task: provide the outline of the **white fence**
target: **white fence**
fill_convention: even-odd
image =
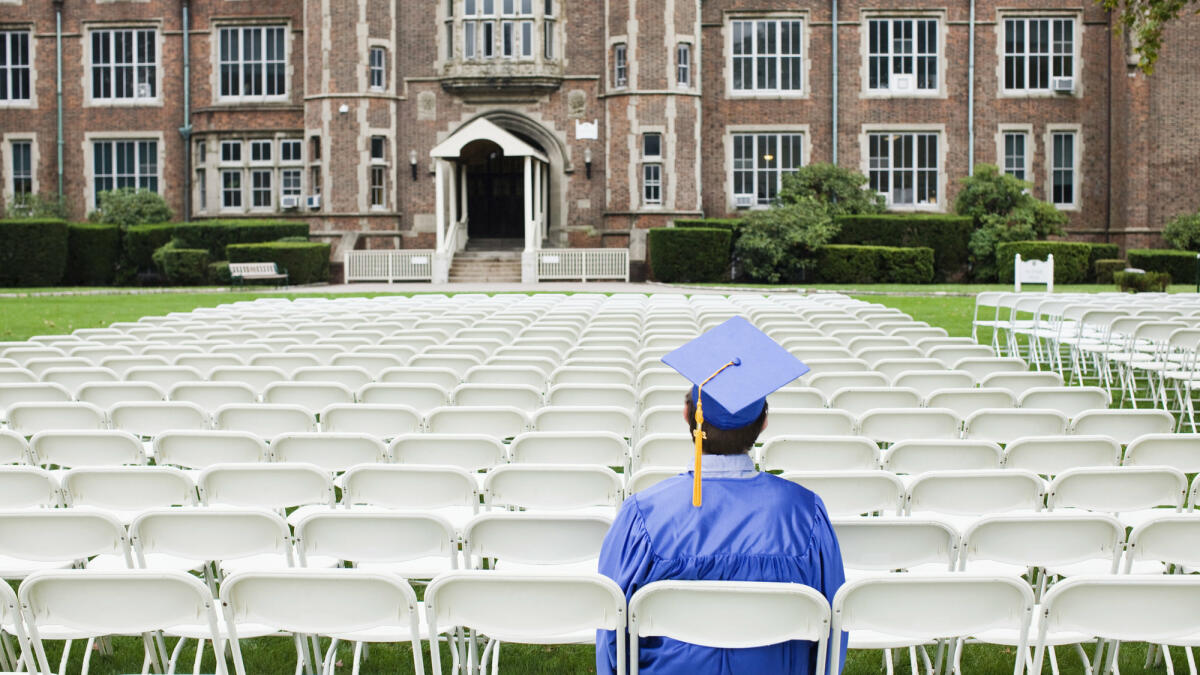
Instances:
[[[370,281],[391,283],[395,281],[432,281],[435,251],[431,250],[412,249],[406,250],[349,251],[345,255],[344,273],[346,282]]]
[[[629,280],[629,250],[621,247],[611,249],[555,249],[538,251],[537,264],[539,281],[569,279],[579,279],[583,281],[603,279]]]

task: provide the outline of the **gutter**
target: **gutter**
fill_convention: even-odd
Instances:
[[[64,147],[63,102],[62,67],[63,60],[62,41],[62,8],[63,0],[54,0],[56,26],[55,30],[56,44],[56,145],[57,193],[60,204],[64,197],[64,167],[63,163]]]
[[[835,167],[838,163],[838,144],[839,126],[838,122],[839,108],[839,51],[838,0],[831,0],[832,22],[832,43],[831,47],[832,59],[832,139],[831,162]]]
[[[969,35],[968,93],[967,100],[968,112],[968,175],[973,177],[975,165],[975,65],[976,57],[975,53],[976,25],[976,0],[970,0]]]
[[[190,89],[190,0],[182,0],[182,14],[183,90],[183,126],[178,129],[183,139],[184,151],[184,176],[183,211],[182,218],[184,222],[191,221],[192,193],[191,147],[190,140],[193,128],[191,122]]]

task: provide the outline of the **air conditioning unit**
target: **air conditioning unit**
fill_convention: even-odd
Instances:
[[[915,87],[915,79],[913,75],[897,75],[893,74],[891,77],[891,89],[894,91],[912,91]]]
[[[753,206],[754,202],[754,195],[735,195],[735,206],[738,208],[748,208]]]
[[[136,85],[136,96],[139,98],[148,98],[152,97],[150,84],[146,83],[140,83]]]
[[[321,195],[310,195],[307,199],[307,208],[311,210],[316,210],[320,209],[321,205]]]
[[[299,207],[300,203],[300,197],[296,196],[282,196],[280,200],[280,206],[284,209],[295,209]]]
[[[1051,90],[1057,93],[1073,93],[1075,89],[1075,81],[1073,77],[1054,77],[1051,81]]]

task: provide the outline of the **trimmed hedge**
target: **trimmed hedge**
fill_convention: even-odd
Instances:
[[[152,257],[155,251],[172,240],[175,224],[165,223],[150,225],[133,226],[125,229],[122,245],[123,251],[123,267],[127,267],[133,272],[155,270],[155,265]]]
[[[1097,269],[1096,264],[1098,260],[1112,260],[1119,259],[1121,256],[1119,247],[1114,244],[1090,243],[1091,250],[1088,265],[1089,274],[1095,274]]]
[[[208,251],[201,249],[169,248],[164,250],[162,256],[164,272],[169,283],[173,285],[198,285],[204,283],[207,278],[209,259]]]
[[[1171,275],[1164,272],[1116,272],[1114,278],[1121,292],[1166,292],[1171,282]]]
[[[676,228],[691,229],[726,229],[736,232],[741,226],[743,222],[741,219],[714,219],[675,220],[674,224]]]
[[[230,263],[245,262],[274,262],[281,271],[287,269],[290,284],[300,284],[328,282],[330,273],[330,244],[323,243],[266,242],[268,243],[230,244],[227,248]]]
[[[1121,272],[1128,267],[1127,261],[1122,259],[1101,259],[1096,261],[1094,268],[1095,281],[1099,284],[1109,284],[1114,282],[1114,274]]]
[[[220,285],[231,285],[232,281],[228,261],[219,261],[209,263],[208,268],[208,281],[213,284]]]
[[[1148,272],[1167,272],[1175,283],[1190,284],[1196,282],[1197,256],[1196,252],[1162,249],[1134,249],[1127,251],[1127,257],[1131,267],[1142,269]]]
[[[821,247],[818,251],[815,273],[819,281],[827,283],[851,283],[860,284],[883,283],[914,284],[930,283],[934,278],[935,251],[928,247],[906,248],[894,247],[847,245],[834,244]]]
[[[1000,243],[996,248],[996,256],[999,279],[1000,283],[1012,283],[1014,279],[1014,260],[1018,253],[1026,260],[1045,260],[1051,253],[1054,257],[1054,276],[1056,284],[1075,284],[1084,283],[1089,279],[1091,268],[1087,267],[1091,256],[1091,245],[1085,243],[1053,241],[1020,241]]]
[[[214,260],[227,260],[226,248],[229,245],[278,241],[286,237],[309,237],[309,225],[303,222],[268,220],[242,220],[224,221],[216,220],[202,222],[182,223],[175,226],[174,236],[179,242],[180,248],[206,249]]]
[[[940,280],[956,277],[965,271],[969,254],[968,245],[973,229],[973,219],[966,216],[931,214],[863,214],[839,216],[834,221],[841,226],[841,232],[835,237],[834,244],[900,247],[927,247],[934,250],[936,278]]]
[[[51,286],[59,284],[63,280],[68,256],[69,238],[67,222],[59,219],[23,219],[19,220],[0,220],[0,286]]]
[[[122,255],[121,242],[121,231],[118,225],[80,223],[68,224],[68,246],[65,282],[72,285],[101,286],[111,285],[115,282]]]
[[[648,234],[651,273],[656,280],[669,283],[682,282],[720,282],[729,280],[732,229],[726,228],[675,227],[651,229]]]

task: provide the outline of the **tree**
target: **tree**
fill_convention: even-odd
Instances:
[[[1003,173],[994,165],[978,164],[973,175],[962,179],[962,187],[955,201],[955,211],[960,215],[973,217],[975,229],[969,241],[973,276],[978,281],[993,281],[997,275],[995,255],[997,243],[1042,239],[1062,233],[1067,217],[1051,204],[1035,199],[1029,192],[1030,184]]]
[[[1178,19],[1186,11],[1194,11],[1200,14],[1200,0],[1096,0],[1100,5],[1116,15],[1117,24],[1132,40],[1134,52],[1139,56],[1139,68],[1148,75],[1152,73],[1162,45],[1164,29],[1169,23]]]
[[[792,173],[784,175],[778,199],[781,205],[794,204],[813,199],[826,205],[831,216],[878,213],[885,211],[886,203],[882,196],[866,188],[869,179],[860,173],[827,163],[817,163],[805,166]]]
[[[102,192],[99,196],[100,208],[88,214],[90,222],[118,225],[122,227],[169,222],[173,216],[163,197],[152,191],[143,189],[137,190],[125,188],[119,190]]]
[[[742,226],[734,250],[735,257],[743,273],[752,281],[772,283],[801,281],[806,270],[815,265],[815,255],[818,248],[832,241],[839,229],[826,205],[812,197],[804,197],[790,203],[780,204],[770,209],[751,213]]]

